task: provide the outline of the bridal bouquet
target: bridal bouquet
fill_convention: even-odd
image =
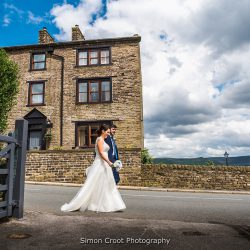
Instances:
[[[113,163],[113,167],[116,168],[117,172],[118,171],[122,168],[122,162],[120,160],[117,160]]]

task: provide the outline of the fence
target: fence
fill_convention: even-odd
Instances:
[[[0,218],[12,216],[18,218],[23,218],[24,189],[25,169],[26,154],[27,144],[27,137],[28,123],[25,119],[21,119],[17,121],[16,119],[14,136],[6,136],[0,135],[0,141],[8,145],[0,151]]]

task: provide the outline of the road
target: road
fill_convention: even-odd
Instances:
[[[120,190],[122,196],[127,207],[127,209],[121,213],[113,213],[112,217],[143,219],[166,220],[187,222],[204,223],[214,223],[238,225],[250,225],[250,195],[230,194],[198,193],[150,191]],[[64,215],[60,211],[60,206],[66,202],[69,202],[79,189],[79,187],[51,186],[40,185],[26,185],[25,194],[25,209],[36,211],[55,213],[59,215]],[[89,211],[84,213],[84,216],[108,216],[104,212],[97,215],[93,212]],[[72,215],[81,214],[83,213],[77,212]]]
[[[131,249],[150,249],[197,250],[201,249],[226,250],[248,250],[250,245],[250,195],[234,194],[200,193],[124,190],[120,191],[127,207],[126,211],[113,213],[78,212],[64,213],[60,212],[60,206],[71,199],[80,187],[74,187],[39,185],[25,184],[25,211],[24,218],[20,220],[11,220],[6,223],[0,223],[1,228],[0,241],[0,249],[16,250],[21,249],[85,249],[89,250],[104,249],[114,249],[118,250]],[[28,235],[26,239],[12,239],[13,236]]]

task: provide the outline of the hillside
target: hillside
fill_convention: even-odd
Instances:
[[[171,164],[190,165],[211,165],[212,161],[214,164],[215,165],[225,165],[225,158],[223,157],[213,157],[205,158],[201,157],[199,158],[154,158],[154,163],[162,163]],[[250,166],[250,156],[239,156],[237,157],[229,157],[228,160],[228,165],[233,166]]]

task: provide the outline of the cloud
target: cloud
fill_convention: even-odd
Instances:
[[[33,12],[29,11],[30,10],[25,11],[21,9],[16,7],[15,5],[11,4],[4,3],[3,5],[6,13],[7,11],[8,13],[4,15],[3,22],[3,26],[7,26],[13,21],[16,19],[22,22],[24,18],[25,19],[27,24],[34,24],[36,25],[41,23],[42,22],[50,22],[49,20],[50,16],[48,16],[48,12],[47,14],[46,12],[44,17],[39,16],[35,16]]]
[[[224,93],[222,97],[222,105],[224,108],[237,109],[240,107],[243,107],[248,108],[250,105],[250,93],[249,89],[250,85],[250,81],[245,79],[245,80],[237,82],[232,83],[231,85],[224,90]]]
[[[39,24],[44,21],[42,17],[38,16],[34,16],[34,14],[30,11],[28,11],[28,18],[27,23],[38,24]]]
[[[212,49],[215,53],[219,55],[223,53],[237,49],[245,45],[249,44],[250,36],[250,32],[248,28],[248,24],[250,23],[249,8],[250,10],[250,2],[247,0],[239,1],[229,0],[211,1],[207,0],[202,2],[205,4],[202,7],[198,12],[194,12],[192,16],[184,23],[183,29],[181,29],[180,36],[184,41],[192,42],[196,44],[204,43],[204,44]]]
[[[55,38],[62,41],[63,40],[69,40],[71,36],[71,28],[77,24],[81,27],[86,28],[93,20],[93,16],[95,16],[94,14],[98,13],[102,8],[102,1],[100,0],[86,0],[84,1],[80,1],[79,5],[75,7],[73,5],[65,3],[61,5],[55,5],[51,11],[51,15],[54,16],[53,22],[59,29],[61,34],[57,34],[56,33]],[[66,22],[64,21],[67,20]]]
[[[250,146],[250,118],[248,110],[250,97],[250,59],[250,17],[248,13],[250,1],[246,0],[239,1],[227,0],[170,0],[143,0],[126,0],[92,1],[82,1],[76,6],[67,3],[55,6],[51,11],[53,21],[60,31],[55,37],[60,40],[69,40],[71,36],[71,27],[78,23],[87,39],[127,36],[131,36],[136,33],[142,36],[141,47],[145,132],[145,144],[154,156],[169,157],[222,156],[226,149],[231,156],[249,154]]]
[[[2,26],[6,27],[9,26],[10,22],[11,24],[11,20],[8,15],[4,15],[3,19],[2,23],[3,22]]]
[[[5,9],[10,11],[11,14],[16,13],[20,16],[18,17],[22,17],[22,16],[24,13],[24,11],[18,8],[12,4],[10,4],[4,3],[3,5]]]

